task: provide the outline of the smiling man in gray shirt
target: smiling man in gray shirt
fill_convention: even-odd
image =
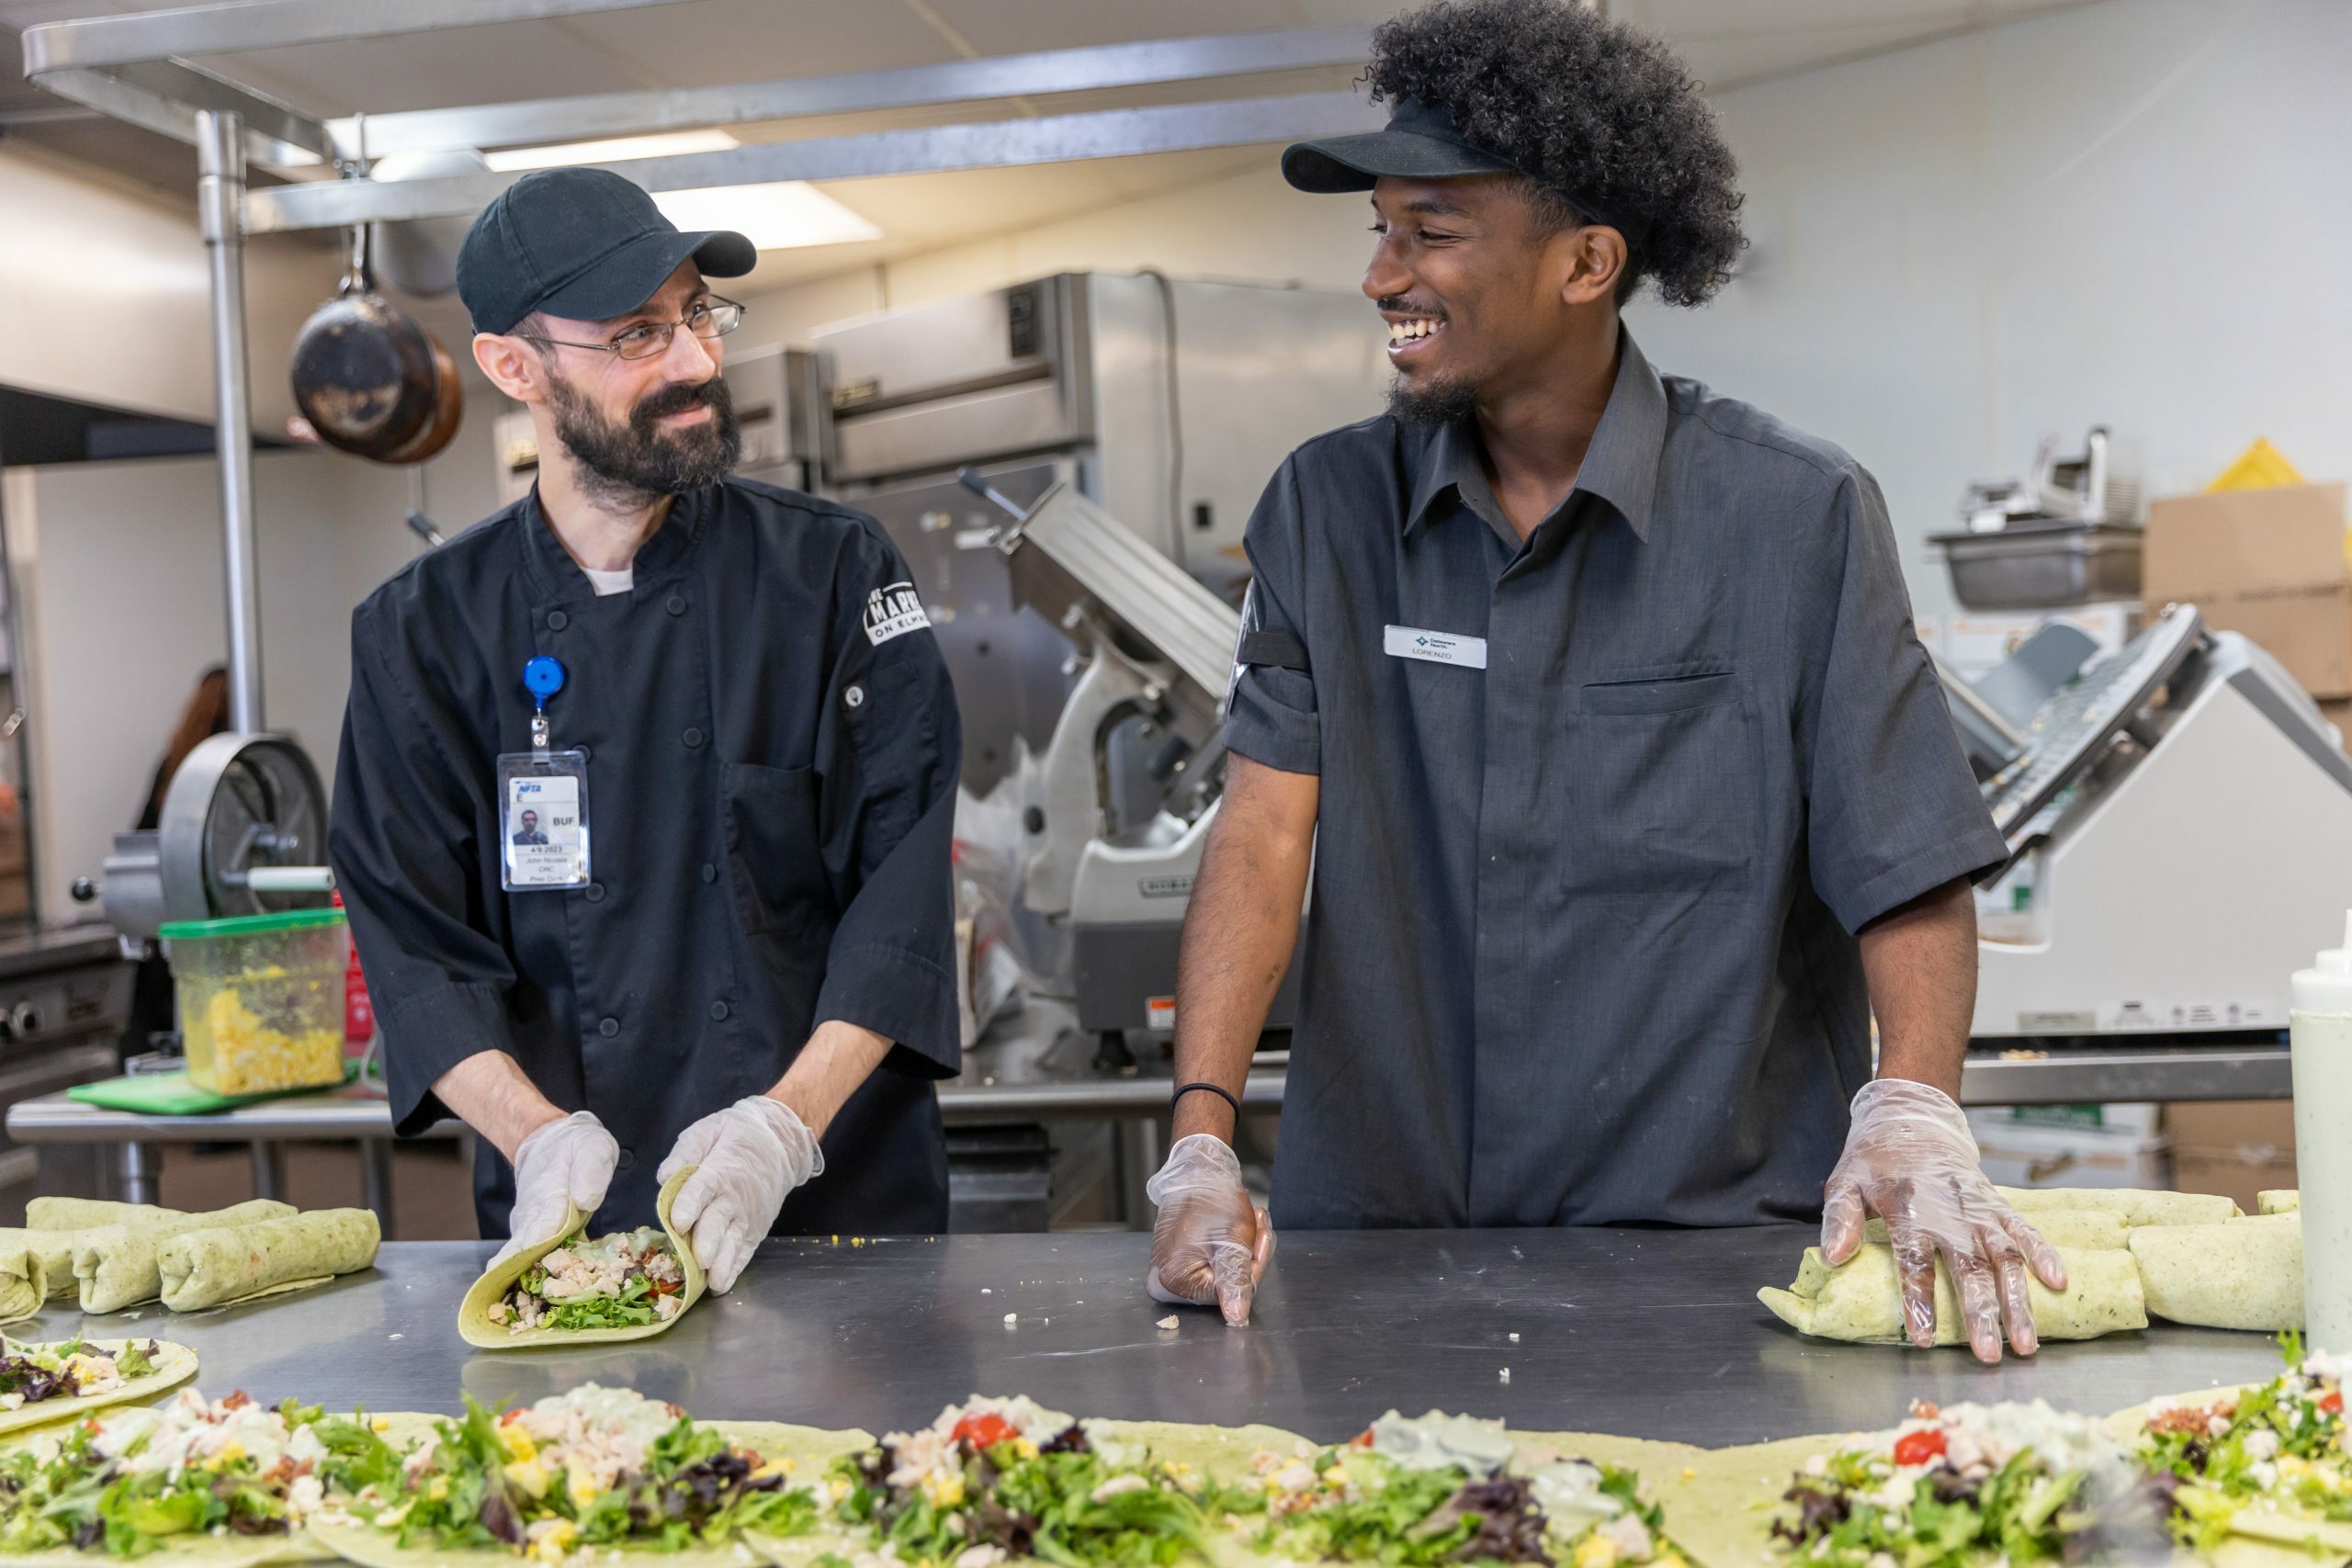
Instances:
[[[1272,1204],[1283,1227],[1750,1224],[1819,1215],[1833,1262],[1861,1246],[1866,1213],[1887,1220],[1915,1340],[1932,1338],[1937,1258],[1952,1272],[1975,1353],[2034,1349],[2027,1273],[2063,1284],[2057,1255],[1993,1191],[1955,1101],[1975,985],[1973,876],[2006,855],[1962,757],[1912,618],[1879,487],[1847,453],[1696,383],[1656,372],[1623,325],[1619,308],[1646,281],[1668,305],[1699,305],[1721,286],[1742,244],[1734,164],[1694,85],[1662,44],[1563,0],[1472,0],[1409,14],[1379,29],[1369,82],[1393,115],[1385,131],[1291,147],[1283,171],[1306,192],[1370,192],[1374,241],[1363,288],[1388,324],[1396,380],[1388,414],[1302,446],[1273,478],[1247,531],[1254,575],[1230,701],[1227,785],[1190,909],[1178,987],[1176,1145],[1157,1179],[1153,1293],[1246,1315],[1274,1229],[1240,1187],[1231,1108],[1315,883]]]

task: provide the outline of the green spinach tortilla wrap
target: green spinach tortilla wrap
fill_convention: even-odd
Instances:
[[[46,1343],[0,1339],[0,1435],[71,1418],[107,1405],[148,1399],[190,1378],[198,1368],[194,1351],[177,1343],[150,1339],[75,1339]]]
[[[367,1209],[338,1209],[313,1212],[233,1226],[181,1232],[167,1238],[158,1255],[162,1301],[174,1311],[195,1311],[304,1288],[371,1267],[381,1238],[376,1213]]]
[[[2023,1215],[2040,1235],[2057,1247],[2088,1250],[2110,1250],[2125,1248],[2130,1229],[2121,1215],[2115,1213],[2069,1209],[2052,1209]],[[1883,1220],[1873,1216],[1866,1222],[1865,1242],[1880,1246],[1890,1246],[1889,1235]]]
[[[664,1332],[701,1298],[707,1284],[689,1242],[670,1222],[677,1192],[696,1168],[676,1171],[660,1190],[655,1209],[661,1226],[591,1239],[584,1235],[588,1216],[572,1207],[557,1238],[525,1249],[488,1270],[469,1289],[458,1308],[458,1330],[467,1343],[484,1348],[515,1348],[634,1340]]]
[[[49,1297],[49,1279],[41,1254],[15,1239],[25,1233],[0,1231],[0,1323],[12,1322],[36,1314]]]
[[[1759,1289],[1758,1298],[1786,1324],[1814,1337],[1859,1343],[1907,1344],[1903,1317],[1899,1272],[1891,1248],[1865,1245],[1844,1265],[1832,1269],[1817,1247],[1806,1248],[1796,1280],[1788,1290]],[[2077,1249],[2058,1247],[2068,1281],[2064,1291],[2051,1291],[2029,1271],[2028,1289],[2037,1333],[2043,1341],[2091,1338],[2147,1326],[2146,1303],[2133,1253],[2120,1249]],[[1968,1341],[1952,1280],[1940,1257],[1936,1265],[1936,1345],[1965,1345]]]
[[[2149,1312],[2170,1322],[2204,1327],[2273,1332],[2301,1327],[2304,1313],[2302,1233],[2300,1213],[2244,1217],[2215,1224],[2150,1228],[2132,1231],[2130,1247],[2143,1280]]]
[[[186,1217],[187,1212],[158,1206],[67,1197],[38,1197],[28,1201],[26,1228],[40,1230],[77,1230],[120,1224],[142,1224]]]
[[[2300,1189],[2286,1190],[2265,1190],[2257,1192],[2257,1212],[2261,1216],[2300,1212]]]
[[[298,1213],[290,1204],[257,1199],[218,1211],[130,1224],[109,1225],[77,1233],[72,1266],[79,1287],[80,1308],[85,1313],[107,1314],[159,1298],[162,1288],[160,1256],[164,1244],[175,1234],[288,1217]]]
[[[2041,1213],[2055,1210],[2113,1213],[2129,1228],[2212,1223],[2237,1217],[2242,1213],[2234,1201],[2223,1196],[2133,1189],[2062,1188],[2022,1190],[1997,1186],[1995,1190],[2030,1221]]]
[[[816,1501],[802,1482],[865,1434],[829,1434],[770,1423],[695,1423],[674,1406],[626,1391],[586,1383],[528,1406],[496,1414],[469,1397],[464,1416],[431,1420],[427,1443],[414,1450],[397,1473],[309,1521],[311,1535],[347,1561],[373,1568],[582,1562],[630,1558],[686,1568],[745,1568],[760,1561],[742,1538],[755,1528],[782,1540],[805,1534],[815,1517]]]

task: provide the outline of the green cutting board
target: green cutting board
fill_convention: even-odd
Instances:
[[[185,1071],[169,1073],[127,1076],[72,1087],[66,1091],[71,1100],[108,1109],[160,1115],[194,1115],[214,1113],[259,1101],[295,1094],[321,1092],[331,1085],[235,1096],[221,1095],[197,1086]],[[344,1065],[345,1083],[356,1076],[358,1062],[347,1059]]]

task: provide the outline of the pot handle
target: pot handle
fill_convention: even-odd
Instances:
[[[353,224],[347,231],[347,267],[338,289],[338,298],[372,292],[373,285],[369,254],[368,224]]]

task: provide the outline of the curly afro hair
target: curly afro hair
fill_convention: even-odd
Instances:
[[[1736,164],[1694,80],[1661,40],[1566,0],[1441,0],[1377,27],[1366,80],[1374,102],[1410,98],[1448,109],[1468,138],[1504,155],[1530,178],[1543,221],[1554,230],[1600,220],[1623,231],[1631,253],[1621,303],[1648,277],[1668,305],[1701,305],[1723,284],[1744,244]]]

